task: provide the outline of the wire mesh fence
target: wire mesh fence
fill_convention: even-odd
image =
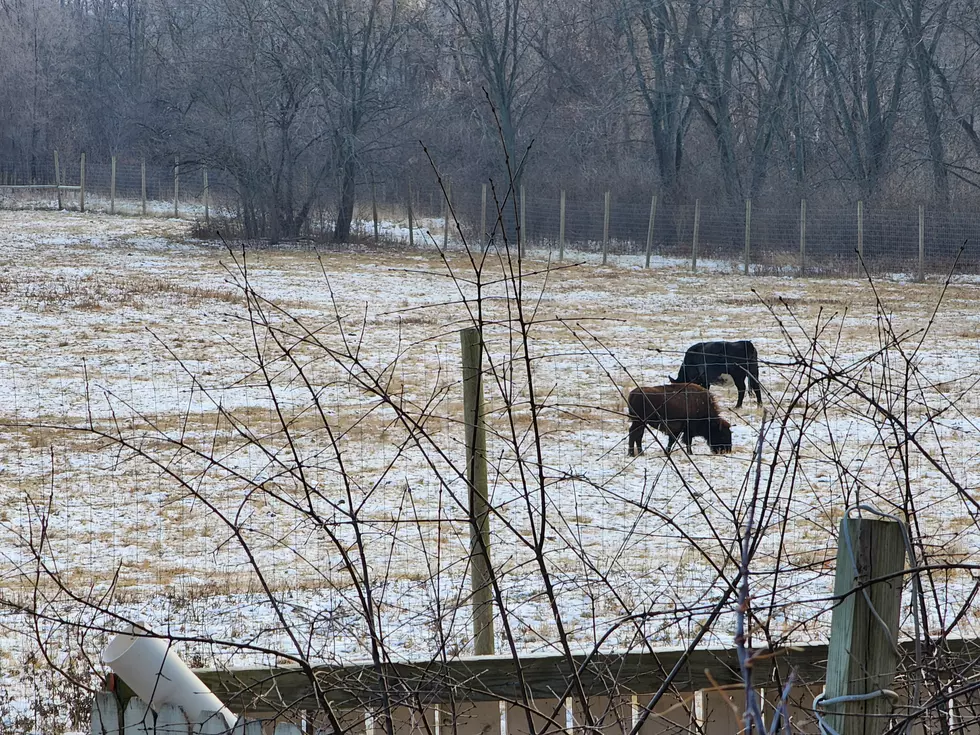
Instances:
[[[234,201],[236,190],[230,177],[223,171],[211,171],[198,161],[183,160],[178,156],[171,162],[147,161],[138,157],[118,157],[107,161],[81,157],[53,157],[49,160],[39,162],[29,172],[0,162],[0,208],[28,207],[42,209],[59,209],[127,214],[168,215],[179,217],[199,218],[209,215],[209,206],[215,202],[227,206]]]
[[[459,245],[461,236],[470,246],[507,243],[531,250],[555,253],[645,256],[644,265],[652,258],[689,258],[693,267],[720,267],[753,274],[860,275],[866,267],[871,273],[903,273],[918,277],[948,270],[957,259],[960,271],[975,272],[980,266],[980,219],[975,212],[919,208],[877,209],[856,202],[844,207],[794,207],[770,208],[705,200],[664,204],[653,191],[648,199],[618,198],[615,191],[584,199],[522,186],[509,191],[482,184],[447,184],[430,175],[411,181],[375,181],[359,188],[354,232],[365,238],[391,236],[392,227],[379,227],[378,218],[407,224],[410,213],[422,233],[414,233],[414,244]],[[219,211],[230,217],[237,211],[237,187],[232,175],[177,156],[171,161],[146,162],[134,157],[120,157],[114,161],[61,160],[56,173],[54,159],[38,164],[31,173],[0,163],[0,205],[178,216],[201,219]],[[313,239],[329,238],[333,232],[332,203],[336,196],[328,187],[319,203],[312,208],[304,231]],[[446,189],[453,210],[447,227]]]
[[[763,208],[748,203],[732,204],[704,201],[665,204],[652,192],[648,200],[617,199],[615,193],[584,199],[526,189],[495,199],[482,185],[451,186],[452,210],[469,244],[508,241],[512,246],[518,241],[518,225],[523,246],[532,250],[688,259],[699,267],[726,268],[758,274],[813,275],[861,275],[866,268],[872,273],[904,273],[912,276],[947,271],[957,259],[960,271],[975,272],[980,266],[980,217],[969,211],[931,210],[927,208],[873,209],[858,201],[846,207],[816,208],[801,202],[801,207]],[[411,206],[416,219],[444,217],[444,193],[437,182],[412,184]],[[395,197],[384,203],[388,212],[409,208],[408,188],[384,190]],[[435,239],[441,243],[441,221]]]
[[[190,638],[180,653],[200,665],[274,665],[297,629],[310,659],[347,660],[366,657],[366,620],[378,620],[389,653],[434,656],[469,650],[467,487],[445,464],[465,465],[458,336],[450,327],[465,322],[474,287],[413,262],[392,267],[373,252],[330,254],[322,261],[263,253],[255,291],[286,303],[311,326],[274,354],[275,339],[255,339],[247,306],[260,300],[229,286],[224,254],[152,247],[73,247],[63,233],[82,225],[102,239],[104,220],[51,216],[66,228],[33,247],[33,232],[4,238],[8,263],[0,294],[7,349],[0,379],[9,435],[3,468],[0,579],[15,607],[0,628],[28,631],[40,561],[96,597],[118,593],[114,612]],[[486,393],[494,514],[491,544],[521,652],[552,651],[559,621],[569,646],[631,651],[693,639],[710,607],[730,588],[732,544],[746,515],[754,448],[765,422],[776,428],[766,441],[764,523],[751,576],[761,631],[792,643],[818,639],[828,631],[818,615],[830,609],[833,536],[844,507],[856,500],[892,509],[921,504],[915,527],[922,569],[954,560],[923,597],[936,600],[935,628],[976,638],[971,570],[977,561],[975,429],[980,400],[973,389],[977,331],[964,324],[976,287],[954,286],[942,311],[920,306],[925,289],[887,282],[880,291],[912,335],[931,322],[932,337],[914,349],[899,351],[881,325],[879,304],[855,285],[853,302],[824,329],[826,308],[840,297],[841,281],[802,280],[772,313],[724,277],[674,278],[669,292],[656,272],[585,269],[557,269],[536,295],[531,348],[514,347],[512,300],[485,294]],[[714,389],[734,428],[734,453],[715,456],[699,437],[691,455],[666,453],[664,433],[648,435],[644,458],[628,458],[625,389],[668,382],[693,342],[726,334],[751,336],[762,357],[766,413],[751,400],[739,410],[730,386]],[[623,253],[645,253],[652,202],[611,204],[608,229],[602,196],[566,213],[591,208],[578,249],[609,247]],[[701,257],[744,247],[744,208],[715,209],[697,206]],[[661,208],[654,219],[654,252],[687,254],[696,206]],[[524,221],[533,245],[555,242],[561,199],[524,191]],[[482,186],[454,190],[466,238],[484,231]],[[359,548],[377,608],[364,614],[339,549]],[[787,239],[787,261],[799,255],[799,210],[749,218]],[[441,244],[439,196],[413,188],[413,204]],[[562,609],[555,616],[536,574],[535,530]],[[781,278],[754,280],[773,307],[787,290]],[[205,636],[265,647],[228,656]],[[730,614],[708,633],[712,643],[733,639]],[[545,398],[535,419],[540,442],[531,441],[531,388]],[[522,456],[544,468],[540,481],[523,481]],[[117,442],[107,444],[74,429],[119,431]],[[848,218],[811,219],[807,237]],[[67,637],[86,613],[65,606]],[[348,363],[330,357],[344,343],[356,348]],[[874,227],[866,215],[863,247],[872,250]],[[25,645],[13,661],[44,661]],[[385,400],[358,381],[373,374]],[[209,509],[241,522],[230,532]],[[256,365],[276,366],[265,381],[256,380]],[[505,218],[508,227],[520,221],[520,201]],[[905,224],[918,239],[918,211]],[[294,337],[296,321],[284,314],[282,325]],[[533,363],[534,386],[519,373]],[[528,293],[545,278],[527,275]],[[894,436],[911,438],[897,453]],[[808,258],[822,254],[811,238]]]

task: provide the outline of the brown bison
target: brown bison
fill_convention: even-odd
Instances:
[[[668,454],[678,439],[683,439],[686,451],[690,453],[692,439],[697,436],[704,437],[713,453],[729,453],[732,448],[732,436],[730,424],[720,416],[712,394],[706,389],[694,383],[673,383],[665,386],[635,388],[629,393],[628,406],[631,423],[629,431],[629,456],[642,453],[642,439],[646,427],[664,432],[670,437],[667,448]]]

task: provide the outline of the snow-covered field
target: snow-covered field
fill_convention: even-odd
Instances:
[[[752,452],[765,414],[750,397],[738,411],[730,385],[714,390],[734,429],[734,454],[713,457],[703,443],[668,458],[648,434],[646,455],[628,459],[622,390],[665,382],[676,371],[685,347],[704,339],[752,338],[762,358],[767,424],[763,462],[765,539],[756,562],[758,608],[771,604],[770,633],[801,642],[825,636],[830,588],[836,528],[845,506],[860,501],[899,515],[913,505],[931,561],[977,561],[979,534],[971,499],[979,484],[976,380],[980,372],[980,286],[953,281],[934,317],[942,283],[913,284],[899,276],[875,284],[884,313],[866,281],[740,276],[728,262],[703,263],[706,271],[691,275],[685,263],[618,258],[605,267],[572,252],[561,265],[533,252],[521,283],[541,433],[530,431],[528,375],[514,321],[518,316],[507,261],[491,255],[477,280],[471,261],[456,250],[444,261],[433,248],[229,251],[189,239],[187,221],[46,212],[0,212],[0,438],[0,592],[4,601],[44,613],[39,628],[9,607],[0,607],[0,725],[45,722],[40,702],[70,697],[36,652],[39,634],[60,663],[91,684],[91,662],[120,616],[200,641],[181,644],[182,655],[197,665],[273,663],[275,654],[236,650],[224,642],[297,653],[315,660],[365,658],[368,644],[359,585],[369,578],[379,637],[394,658],[469,649],[465,519],[458,331],[482,308],[493,375],[487,381],[493,558],[517,643],[528,652],[554,646],[558,628],[542,583],[542,568],[554,582],[563,626],[575,647],[591,646],[619,621],[604,648],[630,649],[641,634],[659,645],[685,639],[735,571],[730,556],[751,486]],[[852,380],[865,399],[830,379],[806,390],[799,354]],[[964,603],[972,581],[953,573],[937,596],[940,606]],[[920,431],[907,443],[871,400]],[[931,330],[869,360],[887,340],[886,325],[896,335]],[[625,615],[648,612],[641,624],[622,624]],[[715,640],[730,640],[727,622],[715,630]],[[974,615],[959,624],[971,636]],[[256,298],[243,298],[245,277]],[[543,471],[530,464],[540,449]]]

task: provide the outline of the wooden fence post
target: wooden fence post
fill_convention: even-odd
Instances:
[[[146,177],[146,167],[145,158],[141,158],[141,196],[142,214],[145,218],[147,212]]]
[[[745,199],[745,221],[744,244],[744,275],[750,275],[750,264],[751,224],[751,199]]]
[[[698,245],[700,214],[700,200],[696,199],[695,205],[692,250],[692,272],[696,273],[697,269]]]
[[[604,204],[604,220],[603,231],[602,254],[602,264],[606,266],[607,260],[610,214],[611,198],[611,194],[609,190],[605,191]]]
[[[444,221],[443,244],[443,252],[448,248],[449,226],[450,215],[451,185],[447,182],[445,186],[444,209]]]
[[[115,214],[116,177],[117,163],[117,158],[114,154],[111,158],[110,191],[110,214]]]
[[[371,189],[372,195],[372,208],[374,232],[374,240],[376,245],[380,243],[380,228],[378,210],[376,191],[376,184],[372,176],[372,185]]]
[[[475,653],[479,655],[494,654],[494,644],[492,593],[490,571],[490,533],[485,425],[483,412],[482,335],[479,329],[471,327],[460,331],[463,377],[465,442],[467,461],[467,482],[469,486],[471,576],[473,603],[473,629]]]
[[[924,206],[919,204],[918,211],[918,266],[916,280],[918,282],[924,282],[925,278],[924,264],[925,256],[924,227]]]
[[[562,189],[560,195],[560,207],[559,230],[559,261],[563,261],[564,253],[566,230],[566,193],[564,189]]]
[[[413,192],[411,183],[408,184],[408,218],[409,240],[410,248],[414,249],[414,228],[413,205]]]
[[[646,250],[645,267],[649,268],[650,264],[657,208],[657,194],[652,195],[646,245]]]
[[[519,252],[523,258],[525,251],[525,246],[527,238],[526,223],[526,191],[523,182],[520,186],[520,224],[519,247]]]
[[[857,246],[858,262],[858,271],[860,275],[863,262],[864,251],[863,242],[864,238],[863,217],[863,200],[859,200],[857,203]]]
[[[481,187],[481,227],[480,231],[481,249],[487,251],[489,244],[489,234],[487,231],[487,184],[483,183]]]
[[[80,162],[80,174],[79,197],[80,212],[85,212],[85,170],[86,154],[82,151]]]
[[[179,218],[179,154],[175,155],[174,178],[174,217]]]
[[[799,276],[803,278],[806,268],[806,200],[801,198],[800,209],[800,247]]]
[[[55,184],[59,211],[63,209],[61,186],[61,178],[59,160],[59,155],[57,150],[54,150],[54,157]]]
[[[204,206],[205,220],[206,224],[210,225],[210,218],[209,209],[210,199],[209,184],[208,169],[205,167],[203,171],[203,192]]]
[[[825,688],[820,708],[828,725],[839,735],[875,735],[883,730],[892,704],[885,696],[834,704],[832,700],[841,696],[867,694],[889,688],[898,664],[897,642],[903,577],[897,573],[906,567],[905,525],[898,521],[845,517],[840,524],[834,594],[840,602],[833,608]],[[872,579],[888,578],[869,584]]]

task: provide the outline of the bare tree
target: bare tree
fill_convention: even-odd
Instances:
[[[888,9],[873,0],[859,0],[844,6],[836,6],[822,17],[816,25],[818,48],[827,96],[827,114],[823,119],[837,141],[839,158],[858,185],[861,195],[866,198],[876,195],[894,157],[893,138],[904,101],[904,86],[909,48],[902,38],[898,18]]]
[[[0,97],[5,101],[0,107],[0,154],[26,173],[31,181],[37,181],[41,164],[47,162],[50,149],[58,135],[59,100],[64,99],[67,91],[63,85],[65,74],[65,58],[71,55],[76,36],[76,25],[71,17],[66,17],[58,3],[47,0],[12,1],[0,3]]]
[[[805,168],[805,133],[801,128],[799,106],[792,102],[805,83],[803,55],[812,37],[812,9],[799,0],[776,0],[772,2],[748,2],[736,0],[721,0],[700,5],[691,52],[696,84],[691,99],[715,141],[724,191],[729,201],[758,197],[772,168],[772,158],[777,142],[791,138],[797,142],[794,166],[802,184]]]
[[[235,183],[245,231],[249,237],[268,236],[274,241],[299,237],[320,194],[329,169],[327,134],[318,123],[321,103],[306,58],[283,31],[274,5],[250,0],[216,0],[182,12],[170,26],[171,51],[168,102],[171,113],[155,131],[156,146],[170,145],[172,151],[195,156],[198,160],[231,175]]]
[[[151,13],[146,0],[96,0],[87,4],[85,12],[77,14],[65,12],[66,19],[77,19],[81,41],[78,53],[72,60],[69,92],[72,105],[82,112],[91,154],[102,158],[120,152],[134,151],[141,146],[144,126],[153,122],[160,91],[155,56],[160,49],[155,47],[158,38],[166,33],[156,23],[160,16]]]
[[[309,61],[312,89],[319,100],[319,124],[329,139],[339,192],[338,208],[333,233],[334,241],[345,242],[350,237],[358,180],[368,155],[382,147],[400,123],[395,113],[400,109],[401,96],[395,69],[396,52],[409,26],[411,12],[397,0],[369,0],[363,3],[352,0],[322,0],[313,2],[285,2],[280,12],[281,31],[290,37],[298,52]]]
[[[942,114],[945,108],[939,104],[937,86],[941,86],[933,70],[941,65],[938,60],[941,49],[941,44],[952,6],[951,0],[894,0],[893,5],[894,11],[900,19],[900,28],[907,47],[907,52],[918,90],[923,123],[928,147],[927,154],[933,180],[933,196],[936,204],[944,208],[949,204],[950,194],[944,138],[944,128]]]
[[[694,0],[678,3],[667,3],[656,0],[626,0],[619,9],[633,72],[633,82],[644,107],[661,185],[668,198],[678,197],[685,136],[693,109],[690,96],[693,77],[689,61],[690,48],[696,31],[698,3]]]
[[[453,24],[447,31],[447,41],[459,60],[465,84],[482,87],[489,102],[489,107],[481,102],[486,130],[499,135],[504,154],[514,172],[513,181],[504,172],[498,181],[520,186],[522,174],[518,167],[529,141],[524,127],[536,95],[546,80],[545,67],[536,49],[536,34],[542,33],[541,17],[534,12],[541,7],[525,0],[441,0],[441,6],[447,13]],[[507,206],[502,213],[507,217],[511,208]]]

